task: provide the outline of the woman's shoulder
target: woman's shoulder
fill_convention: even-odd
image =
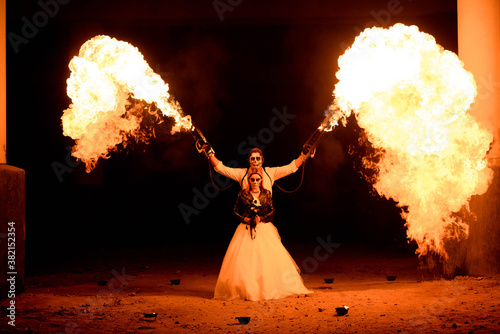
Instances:
[[[261,192],[261,196],[267,199],[271,200],[272,198],[272,194],[269,190],[265,189],[262,191]]]
[[[238,194],[238,198],[246,198],[251,197],[251,194],[247,191],[243,189],[241,190],[240,190]]]
[[[271,196],[272,194],[270,190],[263,188],[264,189],[260,191],[266,196]]]

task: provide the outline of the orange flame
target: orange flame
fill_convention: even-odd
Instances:
[[[487,165],[485,157],[493,138],[491,133],[481,127],[467,112],[476,95],[476,86],[473,76],[463,68],[463,64],[454,53],[443,49],[431,35],[419,31],[417,27],[397,24],[388,29],[370,28],[361,33],[350,48],[339,59],[338,81],[334,89],[335,100],[332,108],[339,108],[341,117],[348,116],[353,109],[360,127],[364,128],[368,139],[379,154],[378,161],[373,157],[365,157],[365,167],[376,171],[376,177],[372,180],[374,189],[382,196],[394,199],[403,210],[401,214],[406,221],[407,237],[418,242],[417,254],[424,255],[429,251],[433,251],[447,258],[443,242],[449,238],[457,239],[468,236],[468,223],[455,214],[464,208],[467,213],[470,196],[483,194],[491,183],[493,172]]]
[[[119,144],[126,146],[128,137],[139,136],[139,129],[142,118],[140,114],[134,113],[127,100],[131,97],[157,106],[165,116],[173,118],[175,122],[171,132],[192,128],[190,116],[183,116],[182,111],[178,103],[170,97],[168,85],[149,66],[137,48],[126,42],[120,41],[110,37],[101,35],[93,38],[84,43],[81,48],[78,56],[73,57],[69,64],[71,74],[67,82],[67,93],[73,102],[64,112],[62,118],[63,134],[72,138],[77,142],[71,155],[85,162],[87,173],[93,169],[99,158],[107,158],[110,152],[116,149]]]

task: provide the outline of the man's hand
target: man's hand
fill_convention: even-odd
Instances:
[[[300,155],[300,157],[304,163],[306,161],[308,160],[306,159],[313,158],[315,154],[315,148],[309,147],[303,149]]]
[[[207,159],[210,159],[215,153],[214,149],[212,148],[210,144],[207,143],[202,146],[201,150]]]

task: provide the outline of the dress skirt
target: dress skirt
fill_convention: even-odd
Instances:
[[[254,301],[281,298],[295,294],[308,294],[313,292],[305,288],[298,266],[283,245],[276,227],[271,223],[261,223],[257,224],[253,240],[250,235],[250,226],[240,223],[236,230],[225,254],[215,289],[214,298],[222,300],[242,299]]]

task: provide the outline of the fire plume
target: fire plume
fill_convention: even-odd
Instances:
[[[493,138],[491,133],[481,127],[467,111],[476,97],[476,86],[473,76],[463,68],[463,64],[454,53],[443,49],[431,35],[419,31],[418,27],[397,24],[387,29],[375,27],[367,29],[356,38],[353,44],[339,59],[338,82],[334,89],[335,100],[332,108],[338,108],[342,111],[337,118],[348,116],[352,110],[360,127],[364,129],[367,138],[378,154],[365,157],[363,162],[366,169],[377,172],[370,180],[378,194],[396,201],[406,222],[408,239],[415,240],[418,245],[417,253],[424,255],[431,251],[448,258],[444,245],[446,240],[468,237],[468,223],[457,213],[463,210],[469,212],[468,204],[471,196],[483,194],[491,183],[493,172],[487,165],[485,157]]]
[[[89,40],[82,45],[78,56],[73,57],[69,64],[71,74],[67,82],[67,93],[72,102],[64,112],[62,118],[63,134],[75,140],[76,144],[72,150],[72,155],[85,163],[87,172],[93,169],[99,158],[107,158],[110,152],[117,149],[118,145],[126,146],[129,137],[142,137],[139,129],[143,115],[130,105],[130,98],[143,101],[148,105],[156,105],[163,115],[174,119],[175,123],[171,132],[176,132],[191,128],[191,121],[190,116],[184,116],[179,104],[170,97],[168,85],[153,71],[137,48],[126,42],[117,40],[108,36],[100,35]]]

